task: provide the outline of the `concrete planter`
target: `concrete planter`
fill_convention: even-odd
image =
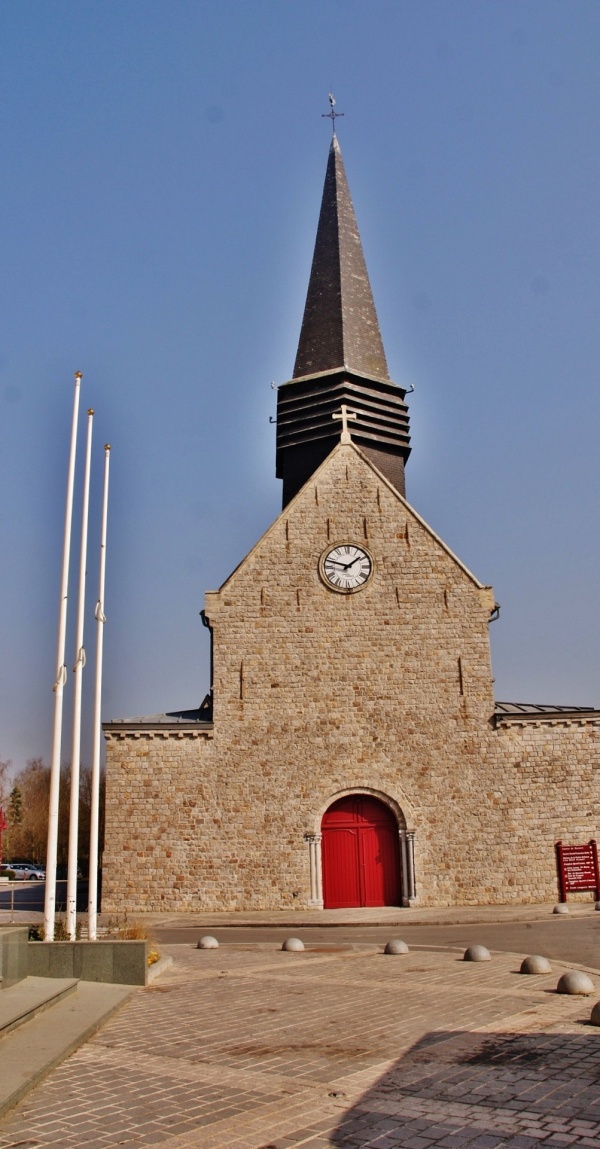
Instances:
[[[24,979],[28,973],[28,929],[23,927],[3,926],[0,929],[0,988],[6,988]]]
[[[148,975],[147,940],[113,940],[85,941],[28,942],[28,973],[33,976],[63,978],[73,977],[85,981],[135,985],[146,985]]]

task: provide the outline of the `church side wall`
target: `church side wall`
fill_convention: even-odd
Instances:
[[[565,720],[499,724],[494,741],[494,756],[498,767],[488,775],[495,779],[486,790],[486,801],[495,814],[496,833],[490,833],[485,853],[490,858],[486,864],[491,878],[496,877],[496,901],[549,902],[558,900],[559,893],[554,845],[560,839],[566,844],[585,844],[600,833],[600,724],[593,721]],[[568,895],[568,900],[593,900],[593,892]]]
[[[207,822],[218,817],[218,798],[212,786],[213,739],[176,731],[167,734],[150,732],[119,734],[107,733],[106,776],[106,843],[102,861],[103,873],[102,912],[167,910],[188,905],[194,886],[190,886],[190,875],[201,872],[203,889],[218,888],[217,875],[213,873],[211,858],[202,858],[202,852],[210,838],[206,831]]]

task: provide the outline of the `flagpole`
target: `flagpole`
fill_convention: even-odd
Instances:
[[[82,373],[76,371],[67,485],[63,549],[63,558],[60,590],[57,650],[56,677],[53,689],[55,694],[50,782],[44,917],[44,931],[47,940],[54,940],[56,897],[56,879],[61,751],[63,696],[67,675],[64,659],[66,635],[68,582],[76,451],[77,421]]]
[[[99,797],[100,775],[101,721],[101,704],[104,626],[106,619],[104,612],[104,597],[109,473],[110,445],[105,444],[105,453],[100,558],[98,599],[95,612],[97,625],[96,661],[93,732],[89,865],[88,938],[93,941],[97,938],[98,868],[99,848]]]
[[[82,679],[86,660],[84,644],[85,591],[86,575],[92,431],[94,411],[89,409],[88,414],[80,544],[80,561],[75,651],[73,717],[70,796],[66,924],[66,933],[73,942],[76,938],[77,879],[81,737]]]

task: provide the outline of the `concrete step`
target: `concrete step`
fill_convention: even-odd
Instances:
[[[0,1038],[44,1010],[56,1004],[66,995],[75,991],[78,983],[76,978],[51,979],[30,976],[5,989],[0,996]]]
[[[95,1033],[101,1026],[136,989],[131,986],[90,982],[75,982],[71,979],[28,978],[15,986],[2,992],[0,1003],[3,1013],[8,1010],[3,1001],[18,991],[22,991],[20,1005],[13,1006],[13,1017],[21,1010],[21,1023],[17,1019],[9,1029],[4,1028],[0,1037],[0,1116],[12,1107],[49,1072]],[[36,1012],[32,1007],[26,1019],[24,1011],[27,1006],[27,994],[32,1004],[36,993],[41,994],[40,982],[46,985],[46,1004],[41,1004]],[[27,986],[31,982],[37,982],[39,988]]]

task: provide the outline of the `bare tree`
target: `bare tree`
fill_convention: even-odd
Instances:
[[[29,760],[26,767],[16,775],[15,784],[21,795],[21,822],[10,829],[10,849],[13,860],[20,857],[40,862],[44,859],[47,834],[49,787],[49,770],[41,758]]]
[[[12,793],[15,797],[12,812],[18,811],[18,817],[11,817],[11,798],[8,810],[10,854],[13,861],[21,858],[41,862],[45,861],[47,841],[50,769],[40,757],[28,761],[26,767],[15,776]],[[64,762],[61,768],[57,860],[59,865],[66,865],[68,857],[69,812],[70,802],[70,765]],[[78,857],[83,861],[89,859],[90,814],[91,806],[91,770],[83,765],[80,772],[80,800]],[[102,849],[104,825],[104,775],[102,775],[100,794],[100,841]]]
[[[12,766],[11,760],[0,760],[0,805],[6,810],[6,803],[7,799],[10,773]]]

